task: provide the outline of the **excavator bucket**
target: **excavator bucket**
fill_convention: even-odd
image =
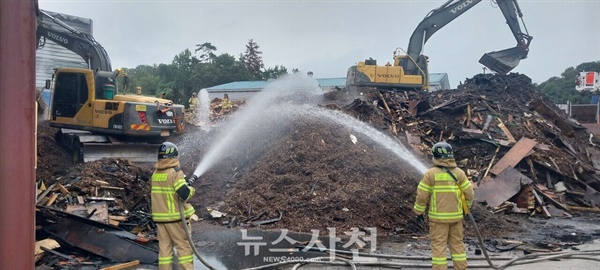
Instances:
[[[155,163],[157,160],[157,150],[160,146],[160,144],[152,144],[116,143],[109,144],[105,143],[85,143],[82,150],[83,160],[85,162],[97,160],[104,158],[122,158],[133,162],[142,163]]]
[[[517,47],[506,49],[501,51],[497,51],[484,54],[478,62],[482,64],[491,70],[503,75],[507,74],[519,64],[520,60],[526,58],[528,53],[528,50],[522,47],[517,46]]]

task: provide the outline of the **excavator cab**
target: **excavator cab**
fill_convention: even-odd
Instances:
[[[503,50],[486,53],[480,58],[479,63],[480,63],[496,73],[504,75],[506,74],[519,65],[520,60],[526,58],[528,54],[528,50],[524,47],[519,46]]]

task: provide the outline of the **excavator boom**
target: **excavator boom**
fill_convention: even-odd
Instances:
[[[448,0],[444,4],[428,13],[416,28],[411,36],[406,55],[394,55],[394,66],[377,66],[375,60],[360,62],[348,70],[347,85],[352,86],[371,86],[402,89],[416,89],[427,90],[429,85],[428,72],[428,58],[421,53],[425,44],[433,34],[455,19],[469,10],[483,0]],[[522,59],[527,57],[532,37],[522,31],[519,21],[522,17],[522,13],[516,0],[495,0],[502,12],[517,42],[515,47],[499,51],[487,53],[482,56],[479,62],[491,70],[501,74],[506,74],[516,67]]]

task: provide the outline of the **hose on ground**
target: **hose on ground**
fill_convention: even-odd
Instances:
[[[350,260],[342,258],[335,258],[335,260],[338,260],[344,262],[351,267],[352,267],[353,270],[357,270],[356,264],[354,263]],[[317,257],[310,260],[314,260],[315,264],[317,262],[328,262],[322,260],[331,260],[331,258],[329,257]],[[306,263],[297,263],[292,269],[292,270],[296,270],[300,268],[302,266],[308,264]]]
[[[201,262],[203,264],[209,269],[212,270],[216,270],[216,268],[212,267],[207,261],[202,258],[200,254],[196,248],[194,243],[193,243],[190,231],[192,229],[187,226],[187,224],[186,219],[184,213],[183,201],[180,201],[179,206],[179,210],[182,223],[185,233],[193,252],[196,256]]]

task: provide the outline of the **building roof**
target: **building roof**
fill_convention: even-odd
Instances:
[[[342,87],[346,85],[346,77],[341,77],[343,78],[329,78],[317,79],[318,82],[321,87],[333,87],[337,86]]]
[[[223,91],[250,90],[254,90],[259,91],[265,88],[270,82],[268,81],[234,81],[236,82],[232,82],[228,83],[207,88],[205,89],[209,92],[214,91]]]
[[[265,88],[271,81],[236,81],[228,83],[207,88],[205,89],[209,92],[238,91],[259,91]],[[346,86],[346,77],[341,77],[339,78],[320,78],[316,80],[321,87],[336,87],[334,86],[342,87]],[[439,84],[445,80],[447,80],[447,73],[430,73],[430,83],[435,83]]]

